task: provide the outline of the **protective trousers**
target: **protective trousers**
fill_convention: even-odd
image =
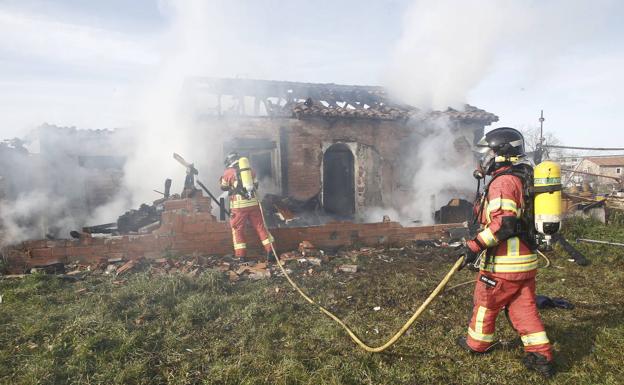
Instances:
[[[271,251],[271,245],[273,241],[273,238],[264,225],[262,214],[258,205],[241,208],[232,208],[231,211],[230,223],[232,230],[234,248],[236,257],[245,257],[247,253],[247,246],[244,231],[247,220],[255,230],[259,237],[266,252]]]
[[[467,343],[474,351],[485,352],[494,342],[494,335],[496,319],[500,311],[506,308],[511,322],[514,328],[520,335],[526,352],[534,352],[545,356],[548,361],[552,360],[551,347],[537,309],[535,301],[535,278],[515,281],[507,280],[493,275],[479,272],[474,294],[474,308],[472,317],[469,325]]]

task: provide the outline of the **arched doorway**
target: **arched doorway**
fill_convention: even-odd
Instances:
[[[349,216],[355,213],[355,196],[354,173],[354,157],[348,146],[342,143],[338,143],[331,146],[326,150],[323,159],[323,205],[326,212],[342,216]]]

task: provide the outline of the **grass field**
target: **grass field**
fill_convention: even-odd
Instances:
[[[539,376],[526,372],[519,360],[523,354],[521,348],[500,349],[487,356],[470,356],[454,346],[455,337],[465,332],[471,308],[472,284],[460,287],[441,295],[397,344],[384,354],[371,354],[360,351],[337,325],[304,302],[289,286],[283,277],[230,283],[223,274],[212,270],[193,278],[182,275],[153,276],[147,271],[129,275],[124,285],[115,284],[110,276],[94,276],[73,284],[52,276],[33,275],[21,280],[0,280],[0,383],[5,384],[505,384],[545,383]],[[576,304],[575,310],[549,309],[541,312],[554,347],[557,376],[549,383],[572,384],[624,384],[622,361],[624,346],[624,248],[581,245],[593,264],[584,268],[571,263],[558,249],[551,253],[552,267],[539,271],[538,294],[565,298]],[[411,248],[358,257],[359,272],[355,274],[334,273],[333,266],[350,260],[342,256],[304,275],[305,269],[295,269],[294,278],[321,303],[342,317],[370,344],[380,344],[400,327],[448,270],[453,262],[443,249]],[[624,226],[574,221],[566,229],[570,239],[580,236],[623,241]],[[515,340],[515,333],[500,316],[497,336],[506,341]],[[451,281],[450,286],[473,278],[473,274],[463,270]]]

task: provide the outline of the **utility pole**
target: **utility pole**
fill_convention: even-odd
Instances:
[[[540,125],[540,148],[543,144],[543,123],[545,119],[543,114],[543,110],[541,110],[541,114],[539,119]]]
[[[543,133],[543,123],[545,119],[544,117],[543,110],[541,110],[540,119],[539,117],[540,127],[540,134],[539,141],[536,147],[534,156],[534,160],[535,164],[538,164],[542,162],[543,152],[543,140],[544,142]]]

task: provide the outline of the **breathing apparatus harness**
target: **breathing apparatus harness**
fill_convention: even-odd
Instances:
[[[256,187],[253,181],[253,176],[251,172],[251,169],[248,158],[244,157],[240,157],[227,166],[233,168],[234,168],[236,172],[237,182],[235,186],[227,192],[229,196],[236,195],[240,195],[248,199],[253,199],[256,195]]]
[[[537,249],[539,241],[535,226],[534,203],[535,193],[533,185],[533,168],[530,164],[523,162],[518,162],[520,157],[497,157],[497,162],[493,165],[494,170],[507,166],[509,168],[493,175],[489,181],[484,187],[484,191],[480,192],[481,179],[485,177],[482,172],[477,171],[473,174],[477,180],[477,202],[479,202],[479,208],[473,221],[473,225],[477,225],[483,214],[490,187],[493,181],[502,176],[507,175],[512,175],[518,177],[522,184],[522,193],[523,199],[520,218],[510,217],[504,218],[501,230],[504,239],[517,236],[525,242],[531,250]],[[474,267],[478,268],[482,258],[489,258],[494,250],[487,248],[475,262]]]

